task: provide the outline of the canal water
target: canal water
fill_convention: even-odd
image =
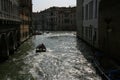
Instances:
[[[23,44],[20,47],[16,53],[12,56],[5,62],[0,64],[0,80],[101,80],[101,78],[97,75],[95,70],[92,66],[92,65],[88,60],[92,59],[90,58],[92,57],[88,55],[91,53],[90,51],[83,42],[79,41],[79,43],[78,42],[75,35],[77,34],[74,32],[50,32],[49,34],[45,33],[42,35],[40,35],[34,36],[27,41]],[[47,51],[45,52],[37,53],[36,54],[35,49],[37,45],[42,44],[40,43],[44,43],[47,49]],[[79,44],[79,46],[77,45]],[[77,48],[78,47],[80,48]]]

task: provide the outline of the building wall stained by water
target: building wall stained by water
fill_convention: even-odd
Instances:
[[[19,39],[18,39],[20,35],[19,34],[19,26],[20,22],[19,15],[18,6],[19,8],[18,2],[15,0],[0,0],[0,57],[3,56],[1,57],[5,57],[9,55],[9,54],[13,54],[13,52],[17,47],[19,43]]]
[[[99,48],[106,53],[108,53],[108,55],[110,55],[114,57],[116,59],[120,61],[120,57],[119,59],[120,55],[119,53],[120,45],[120,26],[119,28],[120,24],[120,19],[119,21],[120,17],[120,10],[119,12],[120,8],[120,1],[118,0],[110,0],[112,1],[106,0],[101,0],[99,7]]]
[[[20,18],[22,21],[20,27],[21,41],[24,41],[29,38],[30,34],[32,30],[32,0],[19,0],[20,6]]]
[[[115,59],[120,60],[119,58],[120,56],[119,52],[120,46],[120,26],[119,28],[120,23],[119,18],[120,20],[120,11],[119,13],[120,5],[120,1],[118,0],[110,0],[112,1],[106,0],[77,0],[77,30],[77,36],[84,40],[86,42],[90,45],[94,46],[93,47],[98,49],[104,52],[105,54],[110,55],[115,58]]]
[[[14,53],[14,50],[17,49],[18,46],[20,45],[22,36],[22,35],[19,33],[24,32],[24,35],[26,35],[25,37],[27,38],[29,34],[29,26],[27,25],[23,25],[27,28],[21,30],[21,29],[20,25],[23,24],[30,24],[31,18],[31,17],[26,17],[25,15],[24,19],[29,21],[24,22],[26,21],[23,22],[23,18],[21,19],[20,15],[22,7],[21,9],[20,5],[22,5],[19,3],[23,1],[20,0],[20,2],[17,0],[0,0],[0,60],[4,58],[8,58],[9,55]],[[28,15],[30,16],[30,13],[33,13],[31,12],[31,8],[30,5],[28,10],[29,10],[28,14],[29,13]],[[24,9],[26,12],[27,10],[26,8],[26,10]],[[23,13],[25,12],[23,11],[22,11]],[[31,3],[30,1],[29,3]]]

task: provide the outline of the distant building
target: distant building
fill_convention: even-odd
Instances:
[[[60,30],[64,30],[62,31],[66,30],[71,31],[73,31],[71,30],[76,31],[76,7],[67,7],[69,8],[62,7],[64,8],[59,8],[57,19],[57,29]]]
[[[119,60],[120,61],[119,57],[120,57],[119,51],[120,47],[120,26],[119,28],[120,22],[120,14],[119,10],[120,6],[120,1],[118,0],[110,0],[112,1],[106,0],[77,0],[77,36],[82,39],[95,48],[96,48],[102,51],[109,56],[111,56],[117,60]]]
[[[34,21],[34,23],[38,22],[41,27],[40,29],[44,30],[57,31],[65,31],[63,30],[71,31],[75,31],[76,29],[76,7],[52,7],[47,9],[43,11],[42,11],[39,13],[33,13],[34,17],[35,15],[36,14],[36,16],[37,16],[41,19],[37,19],[37,18],[35,19],[39,21]],[[36,25],[35,23],[34,27]]]
[[[47,30],[49,29],[45,26],[47,26],[47,20],[48,22],[47,17],[49,16],[46,16],[46,12],[44,11],[40,11],[42,12],[34,12],[32,13],[33,17],[32,15],[33,19],[33,23],[34,31],[44,31],[44,29]]]
[[[41,18],[42,18],[40,14],[41,13],[35,12],[33,13],[32,14],[33,19],[32,17],[33,21],[34,31],[42,31]]]

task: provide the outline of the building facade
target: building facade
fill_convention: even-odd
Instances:
[[[32,1],[30,0],[0,0],[0,61],[1,61],[8,58],[11,53],[12,55],[17,48],[18,48],[21,43],[22,42],[28,38],[30,34],[30,29],[32,22],[31,23],[32,17],[31,18],[32,14]]]
[[[78,10],[77,14],[79,17],[78,16],[78,20],[77,24],[79,25],[78,28],[78,35],[82,34],[81,35],[81,38],[91,45],[98,48],[98,8],[99,0],[78,0],[77,12]],[[80,12],[81,16],[79,16],[78,12],[79,14]]]
[[[14,0],[0,0],[0,60],[2,60],[4,58],[8,58],[9,55],[14,53],[14,51],[18,46],[20,42],[20,36],[19,31],[20,33],[19,28],[20,24],[19,11],[19,5],[18,1]]]
[[[62,31],[66,30],[71,31],[75,31],[76,29],[76,7],[71,7],[65,8],[67,7],[62,7],[64,8],[59,8],[57,19],[57,25],[58,29]]]
[[[39,12],[33,12],[33,15],[32,13],[33,16],[32,15],[33,18],[34,31],[42,31],[42,22],[41,24],[42,21],[41,20],[42,18]]]
[[[31,34],[32,30],[32,0],[19,0],[20,6],[19,4],[20,11],[19,12],[20,18],[22,21],[20,27],[20,33],[21,37],[20,38],[21,42],[22,42],[29,38]]]
[[[98,31],[99,35],[99,48],[106,53],[109,53],[107,54],[113,57],[113,58],[119,61],[120,61],[120,57],[119,59],[120,55],[119,53],[120,45],[120,29],[119,24],[120,26],[120,22],[119,18],[120,20],[120,14],[119,16],[120,12],[119,13],[120,5],[120,1],[118,0],[111,0],[109,3],[109,0],[101,0],[99,4],[99,15],[98,24],[99,28],[98,26],[99,33]]]
[[[112,1],[106,0],[77,0],[77,30],[77,36],[84,40],[85,41],[90,45],[98,49],[107,55],[111,56],[115,59],[120,61],[119,57],[120,57],[119,51],[120,47],[120,29],[119,25],[120,25],[119,19],[120,17],[118,8],[119,10],[120,6],[120,1],[118,0],[110,0]]]
[[[38,25],[40,25],[42,30],[53,31],[65,31],[63,30],[68,31],[75,31],[76,29],[76,7],[51,7],[43,11],[40,11],[42,12],[35,14],[38,15],[39,13],[39,18],[40,18],[42,19],[37,19],[39,23]]]
[[[77,30],[77,37],[81,38],[82,40],[83,38],[83,0],[77,0],[76,14],[76,18]]]

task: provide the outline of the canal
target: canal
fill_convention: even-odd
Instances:
[[[50,33],[45,33],[42,35],[40,35],[34,36],[27,41],[23,44],[20,47],[16,53],[12,56],[10,56],[9,60],[8,60],[5,62],[0,64],[0,80],[102,80],[96,73],[95,69],[93,68],[91,63],[87,60],[91,60],[91,56],[89,55],[91,52],[87,46],[81,41],[78,42],[75,35],[75,32],[52,32]],[[46,52],[36,53],[35,50],[36,46],[42,43],[43,43],[44,43],[47,49],[47,51]],[[79,43],[79,47],[78,45]],[[80,48],[77,48],[78,47]]]

